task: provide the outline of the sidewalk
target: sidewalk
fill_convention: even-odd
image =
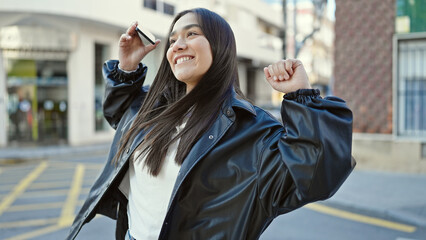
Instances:
[[[381,218],[388,218],[405,223],[421,227],[426,227],[426,175],[418,174],[410,174],[359,170],[355,170],[334,196],[323,202],[328,205],[342,208],[352,212],[374,216]]]
[[[420,227],[426,227],[426,175],[370,171],[360,170],[355,170],[334,196],[322,203],[330,206],[339,208],[353,212],[380,218],[387,218]],[[10,148],[0,148],[0,164],[4,161],[10,159],[28,160],[35,159],[48,159],[57,156],[69,156],[94,155],[107,154],[111,143],[105,143],[103,144],[81,146],[57,146],[35,147],[20,148],[14,147]]]

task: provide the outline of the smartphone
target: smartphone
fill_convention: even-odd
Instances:
[[[140,38],[143,42],[146,45],[150,44],[154,45],[155,43],[155,36],[153,34],[146,30],[144,29],[143,31],[139,26],[134,30],[136,30]]]

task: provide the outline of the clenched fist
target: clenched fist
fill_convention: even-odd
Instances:
[[[295,91],[299,89],[311,89],[307,74],[301,61],[294,59],[289,59],[285,60],[281,60],[264,68],[264,72],[266,79],[272,87],[274,89],[278,91],[283,93],[287,93]]]

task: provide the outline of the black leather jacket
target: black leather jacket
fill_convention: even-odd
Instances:
[[[309,90],[305,89],[285,95],[281,110],[283,125],[265,111],[242,100],[232,97],[223,104],[222,110],[214,123],[193,147],[181,167],[171,196],[168,210],[160,234],[160,239],[257,239],[275,217],[293,210],[313,201],[326,199],[333,195],[349,175],[355,164],[351,157],[352,127],[352,114],[343,100],[335,97],[321,98],[318,90]],[[95,183],[73,224],[68,239],[74,239],[83,225],[91,220],[97,212],[117,220],[116,239],[123,239],[127,226],[126,206],[128,201],[117,188],[128,168],[128,159],[141,141],[144,133],[139,134],[129,149],[122,155],[118,164],[114,165],[111,161],[117,150],[117,144],[122,135],[130,126],[148,90],[142,86],[148,68],[141,65],[136,73],[127,74],[117,69],[118,61],[108,61],[104,66],[104,74],[106,81],[106,95],[104,106],[105,117],[116,131],[105,168]]]

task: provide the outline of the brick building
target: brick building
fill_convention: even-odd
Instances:
[[[334,94],[346,100],[354,114],[354,136],[353,153],[361,168],[368,168],[414,172],[426,172],[426,124],[425,120],[426,96],[426,71],[418,70],[426,67],[426,33],[410,33],[400,34],[395,31],[396,15],[398,6],[395,0],[362,0],[356,1],[336,0],[335,47],[335,64],[334,73],[335,79]],[[407,52],[417,51],[412,55],[407,55],[403,51],[405,45],[412,48]]]

